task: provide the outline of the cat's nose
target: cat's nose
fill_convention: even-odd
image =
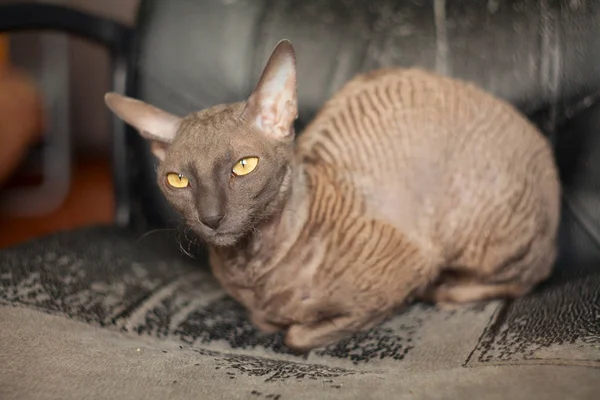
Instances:
[[[211,215],[207,216],[204,216],[200,218],[200,220],[203,224],[212,229],[215,230],[218,228],[223,218],[223,215]]]

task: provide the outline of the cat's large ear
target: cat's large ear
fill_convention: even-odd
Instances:
[[[253,119],[258,128],[266,134],[278,139],[288,139],[293,137],[293,123],[297,116],[297,93],[295,52],[291,42],[287,40],[282,40],[275,47],[263,71],[260,79],[256,87],[248,99],[244,115]]]
[[[181,122],[181,118],[139,100],[123,96],[119,94],[110,92],[105,95],[105,103],[119,118],[139,131],[142,136],[151,141],[151,150],[157,158],[164,161],[166,149],[174,138]]]

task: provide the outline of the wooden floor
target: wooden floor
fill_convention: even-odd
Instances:
[[[34,218],[14,218],[0,217],[0,249],[9,246],[50,233],[100,223],[112,223],[114,214],[113,186],[109,162],[93,160],[77,164],[73,169],[73,179],[69,196],[60,208],[48,215]]]

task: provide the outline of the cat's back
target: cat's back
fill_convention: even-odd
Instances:
[[[307,162],[315,162],[330,165],[349,176],[359,177],[366,173],[370,179],[390,181],[390,171],[403,180],[411,179],[408,175],[432,173],[444,171],[444,175],[461,170],[495,168],[497,173],[504,168],[527,164],[532,157],[550,164],[552,159],[549,143],[537,129],[510,104],[488,93],[471,83],[418,69],[387,68],[357,75],[328,100],[312,122],[298,138],[298,153]]]
[[[508,103],[491,95],[472,83],[415,68],[385,68],[357,75],[348,82],[327,101],[314,119],[299,138],[300,152],[315,153],[317,147],[325,146],[332,154],[331,162],[344,162],[343,151],[366,145],[380,152],[384,148],[398,150],[398,144],[403,145],[409,142],[425,142],[435,154],[436,150],[468,145],[469,141],[461,143],[461,139],[476,134],[478,142],[492,137],[497,131],[492,127],[508,123],[515,129],[505,129],[502,138],[517,137],[520,145],[533,141],[541,144],[543,140],[534,127]],[[507,139],[506,149],[514,146]],[[327,160],[328,154],[320,154]],[[353,163],[362,161],[352,158]],[[336,147],[340,149],[339,153],[335,152]],[[527,131],[524,135],[520,130]]]
[[[553,160],[547,141],[530,122],[508,103],[493,96],[471,83],[417,69],[388,68],[357,75],[328,100],[312,122],[299,137],[298,151],[305,162],[329,165],[359,183],[364,178],[376,185],[405,184],[417,178],[424,186],[457,171],[494,169],[498,172],[505,168],[528,164],[527,159],[543,152],[544,163]],[[390,173],[399,178],[392,182]]]
[[[318,165],[338,180],[350,183],[368,212],[393,223],[400,228],[429,231],[436,213],[443,209],[469,209],[482,202],[503,198],[508,191],[517,190],[528,182],[536,182],[534,192],[554,203],[558,192],[556,172],[549,143],[529,121],[510,105],[470,83],[418,69],[392,69],[378,70],[356,76],[339,90],[324,106],[314,120],[299,137],[298,153],[305,164]]]

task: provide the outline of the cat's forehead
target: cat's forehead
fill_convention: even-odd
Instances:
[[[219,105],[192,113],[183,118],[177,135],[171,146],[171,153],[186,153],[190,151],[201,152],[208,154],[217,154],[234,151],[240,148],[264,148],[264,138],[256,133],[248,121],[241,118],[246,103],[238,103]]]
[[[180,128],[179,135],[186,136],[201,136],[205,137],[214,134],[225,132],[229,132],[242,124],[241,116],[243,111],[243,104],[237,103],[227,105],[218,105],[213,107],[188,114],[183,120]]]
[[[248,130],[248,124],[242,117],[244,110],[245,103],[235,103],[231,104],[219,105],[189,114],[183,118],[177,137],[178,141],[187,142],[188,145],[193,143],[201,143],[207,145],[213,142],[221,142],[224,140],[231,140]]]

